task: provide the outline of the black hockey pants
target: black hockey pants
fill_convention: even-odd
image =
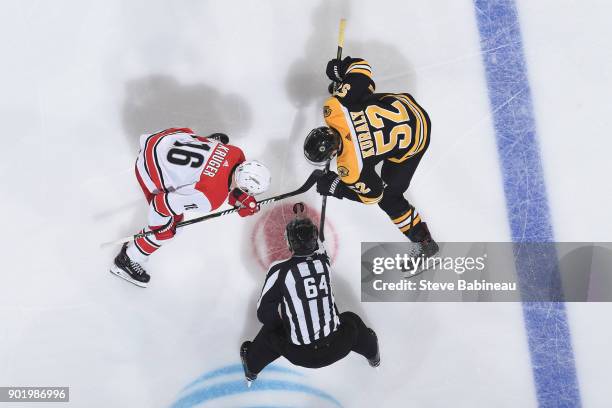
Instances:
[[[251,345],[246,358],[249,369],[254,373],[258,373],[269,364],[281,356],[283,356],[292,363],[299,366],[310,368],[318,368],[328,366],[345,357],[351,350],[369,359],[374,357],[378,351],[376,337],[370,333],[367,327],[357,314],[350,312],[340,313],[340,326],[336,331],[328,336],[308,345],[294,345],[282,327],[272,328],[263,326]]]

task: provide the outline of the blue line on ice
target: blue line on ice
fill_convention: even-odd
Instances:
[[[474,0],[490,102],[492,111],[508,215],[513,242],[554,242],[539,148],[536,135],[536,127],[517,11],[514,0]],[[551,288],[556,291],[552,296],[559,302],[523,302],[523,311],[539,407],[579,407],[581,403],[568,322],[561,287],[556,252],[551,250],[552,265],[542,265],[541,257],[525,257],[517,258],[516,266],[522,295],[530,295]]]

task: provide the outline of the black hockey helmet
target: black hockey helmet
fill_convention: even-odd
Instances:
[[[289,248],[295,255],[310,255],[318,249],[318,229],[310,219],[305,217],[298,217],[289,222],[286,226],[286,237]]]
[[[304,143],[304,153],[306,158],[311,164],[320,165],[325,163],[333,158],[337,153],[341,146],[341,136],[336,130],[326,126],[325,126],[312,129],[307,136]]]

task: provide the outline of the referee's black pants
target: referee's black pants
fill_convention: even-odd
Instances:
[[[299,366],[310,368],[318,368],[328,366],[345,357],[351,350],[369,359],[376,355],[378,346],[375,335],[371,334],[367,327],[357,314],[350,312],[340,313],[340,326],[335,332],[324,338],[320,339],[309,345],[295,345],[291,341],[283,327],[272,328],[264,325],[261,329],[249,348],[246,358],[249,369],[256,374],[279,357],[283,356],[292,363]]]

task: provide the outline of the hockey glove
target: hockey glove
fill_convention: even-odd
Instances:
[[[344,78],[347,69],[350,64],[351,57],[347,57],[342,60],[337,59],[333,59],[328,62],[326,69],[326,74],[331,81],[338,82],[342,82]]]
[[[260,208],[255,198],[245,193],[238,188],[234,188],[230,193],[228,199],[228,203],[234,207],[239,208],[238,213],[241,217],[244,217],[252,215],[258,212]]]
[[[154,233],[156,240],[161,241],[170,239],[174,237],[176,233],[176,228],[178,223],[184,220],[184,215],[180,214],[172,217],[166,225],[160,226],[150,226],[150,228]]]
[[[333,196],[342,199],[344,195],[343,192],[343,187],[345,187],[342,183],[337,173],[330,171],[323,174],[317,181],[317,186],[316,188],[318,193],[325,196]]]
[[[226,134],[222,133],[214,133],[210,135],[206,138],[216,140],[223,144],[228,144],[229,142],[229,138]]]

